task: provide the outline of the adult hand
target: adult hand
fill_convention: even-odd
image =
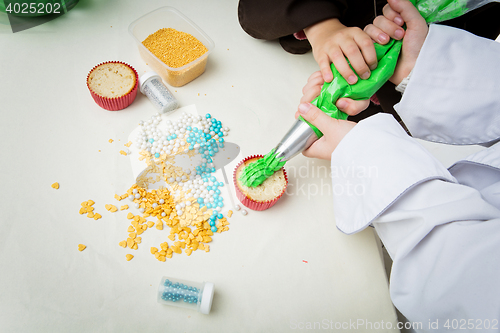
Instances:
[[[323,133],[322,137],[311,145],[308,149],[303,152],[303,156],[331,160],[331,155],[337,146],[344,137],[356,124],[356,123],[350,121],[334,119],[330,117],[316,107],[309,103],[303,103],[299,105],[298,111],[298,115],[300,115],[306,120],[318,128]]]
[[[320,93],[324,82],[321,71],[317,71],[312,74],[308,79],[306,84],[302,90],[303,95],[299,103],[309,103],[316,98]],[[349,98],[340,98],[336,103],[337,108],[342,111],[351,116],[356,115],[367,108],[370,102],[369,100],[353,100]],[[298,111],[296,112],[296,118],[299,116]]]
[[[403,39],[402,51],[396,67],[394,75],[390,79],[391,82],[397,85],[406,77],[409,75],[415,64],[428,32],[428,28],[427,23],[410,1],[406,0],[388,0],[388,4],[383,9],[383,15],[379,16],[375,18],[373,24],[367,25],[364,30],[372,39],[381,43],[380,37],[385,35],[397,40]],[[406,22],[407,29],[405,31],[400,27]]]
[[[371,72],[369,72],[377,67],[377,62],[376,53],[371,39],[362,29],[355,27],[346,27],[337,19],[328,19],[304,29],[304,32],[312,46],[313,55],[320,68],[324,82],[329,82],[333,79],[333,75],[330,66],[332,62],[339,72],[346,80],[351,85],[356,83],[358,78],[352,70],[347,61],[346,56],[354,69],[361,79],[369,79]]]

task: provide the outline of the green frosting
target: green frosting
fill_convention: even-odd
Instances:
[[[243,169],[240,175],[239,179],[245,186],[250,187],[255,187],[261,184],[268,178],[285,165],[286,161],[281,161],[281,158],[276,158],[276,155],[273,148],[273,150],[261,158],[256,161],[249,164]]]

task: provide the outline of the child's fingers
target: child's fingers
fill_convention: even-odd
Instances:
[[[337,108],[342,111],[351,116],[357,115],[358,114],[363,111],[369,106],[370,100],[353,100],[349,98],[340,98],[336,103]]]
[[[344,54],[348,59],[352,67],[358,74],[362,79],[367,79],[370,75],[370,71],[357,44],[353,40],[349,42],[342,45],[341,47]],[[353,84],[349,80],[350,77],[348,75],[348,84]]]
[[[300,100],[300,103],[309,102],[310,102],[316,98],[320,94],[322,87],[321,85],[310,86],[307,90],[304,91],[303,95]]]
[[[310,82],[311,80],[315,80],[319,78],[323,79],[322,78],[322,75],[320,71],[317,71],[312,74],[311,74],[307,80],[307,82]]]
[[[400,15],[395,11],[391,8],[389,4],[388,4],[383,7],[383,16],[392,22],[393,22],[399,26],[403,26],[404,22],[404,21]]]
[[[359,48],[360,49],[365,62],[368,66],[370,70],[374,70],[377,66],[377,57],[373,42],[368,34],[364,33],[356,35],[354,39]],[[369,74],[368,77],[361,77],[364,79],[368,78]],[[358,75],[360,73],[357,71]]]
[[[373,24],[373,25],[381,30],[392,38],[396,40],[401,40],[403,37],[405,33],[404,29],[403,29],[395,23],[383,16],[379,16],[374,19]]]
[[[320,68],[320,72],[324,81],[327,82],[331,82],[333,78],[333,76],[330,65],[330,59],[328,55],[324,53],[324,55],[320,57],[317,61]]]
[[[323,136],[318,140],[311,145],[307,150],[303,151],[303,155],[309,158],[317,158],[321,159],[330,160],[331,158],[331,154],[332,150],[330,149],[329,148],[329,144],[325,136]]]
[[[371,37],[371,39],[378,43],[382,45],[384,45],[388,43],[390,39],[389,35],[388,35],[380,29],[372,24],[368,24],[364,29],[365,33],[369,36]]]
[[[335,50],[329,53],[329,58],[330,56],[331,61],[339,72],[346,80],[351,85],[356,83],[358,79],[350,67],[346,60],[343,52],[340,48],[336,48]],[[325,79],[326,83],[332,81],[326,81]],[[333,73],[332,78],[333,80]],[[321,63],[320,66],[321,69]]]

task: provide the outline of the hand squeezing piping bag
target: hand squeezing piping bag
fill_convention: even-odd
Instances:
[[[324,84],[320,94],[312,103],[328,115],[334,118],[341,119],[346,119],[347,115],[335,106],[336,101],[342,97],[347,97],[358,100],[368,99],[392,76],[401,47],[402,41],[391,40],[391,42],[385,45],[374,44],[377,53],[378,67],[372,73],[369,79],[365,80],[358,79],[357,83],[353,85],[349,85],[345,79],[341,76],[333,64],[331,66],[334,78],[331,82]],[[239,179],[245,186],[254,187],[259,185],[276,171],[280,169],[286,162],[308,148],[323,135],[321,131],[301,117],[299,117],[285,135],[276,147],[261,159],[245,167]]]
[[[378,61],[378,65],[367,80],[363,80],[358,77],[358,81],[353,85],[349,85],[346,80],[342,77],[332,63],[331,67],[334,79],[330,82],[324,84],[318,97],[311,103],[333,118],[340,119],[346,119],[348,115],[337,109],[335,104],[339,98],[347,97],[356,100],[367,100],[383,85],[387,82],[394,72],[402,46],[402,41],[391,40],[387,45],[374,44]],[[316,127],[301,117],[298,118],[276,147],[262,159],[247,166],[239,179],[247,186],[258,186],[274,172],[283,166],[289,160],[308,148],[323,135]],[[487,3],[500,0],[410,0],[419,11],[427,23],[439,22],[458,17]]]

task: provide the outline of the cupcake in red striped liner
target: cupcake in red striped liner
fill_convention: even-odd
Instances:
[[[104,109],[112,111],[117,111],[128,107],[136,98],[138,86],[138,75],[135,69],[129,65],[118,61],[110,61],[95,66],[89,73],[87,77],[87,86],[95,102]]]
[[[288,183],[286,172],[283,167],[277,171],[263,182],[262,184],[255,187],[246,187],[239,179],[241,173],[247,165],[263,157],[262,155],[252,155],[241,161],[236,167],[233,174],[233,179],[236,195],[239,201],[245,206],[253,210],[260,211],[270,208],[279,200],[286,190]]]

